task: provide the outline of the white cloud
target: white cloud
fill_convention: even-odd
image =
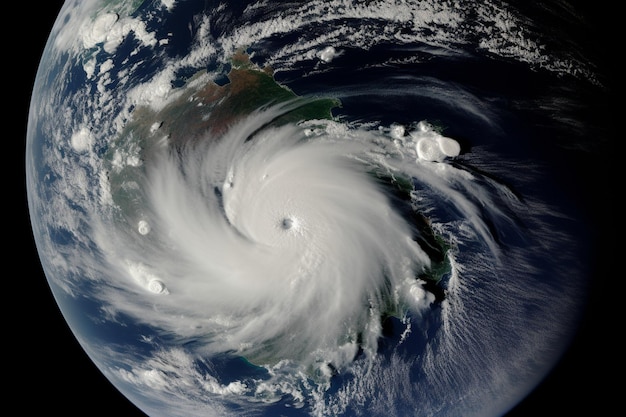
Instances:
[[[177,1],[175,0],[161,0],[162,5],[168,9],[170,11],[173,9],[176,4]]]
[[[70,143],[73,149],[78,152],[85,152],[89,150],[93,144],[94,138],[91,132],[85,127],[81,127],[73,133],[70,139]]]

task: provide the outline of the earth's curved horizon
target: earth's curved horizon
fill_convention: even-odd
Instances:
[[[287,8],[258,3],[239,8],[172,1],[65,3],[42,57],[30,111],[26,165],[29,206],[38,253],[55,298],[76,338],[95,364],[115,387],[147,415],[384,415],[504,415],[532,391],[567,355],[589,323],[587,302],[595,303],[597,251],[596,209],[580,196],[568,170],[596,161],[611,139],[598,109],[610,94],[609,77],[592,51],[584,49],[575,29],[585,21],[558,2],[520,8],[503,1],[474,5],[422,2],[328,5],[323,9],[304,1]],[[545,34],[557,11],[571,13]]]

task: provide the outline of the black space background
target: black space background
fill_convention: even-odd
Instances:
[[[9,146],[4,158],[5,175],[10,193],[3,203],[5,223],[4,231],[5,263],[3,316],[7,333],[3,333],[2,344],[5,360],[2,374],[4,406],[15,410],[9,415],[114,416],[144,416],[141,412],[120,394],[100,373],[78,345],[58,310],[40,266],[31,233],[25,193],[24,168],[24,151],[28,109],[35,73],[50,29],[63,2],[59,0],[46,0],[39,2],[24,2],[9,6],[4,15],[5,26],[2,70],[6,75],[5,96],[4,143]],[[580,182],[581,190],[589,195],[589,212],[596,219],[597,261],[591,293],[591,303],[580,331],[567,353],[545,380],[528,398],[508,413],[506,417],[580,415],[609,416],[623,413],[619,392],[623,382],[622,333],[626,327],[621,314],[620,290],[626,277],[617,258],[621,245],[622,222],[615,220],[619,211],[616,205],[626,187],[617,175],[621,158],[610,148],[624,139],[616,136],[616,127],[624,105],[616,103],[597,110],[610,138],[603,155],[596,160],[580,162],[572,178]],[[581,1],[578,7],[597,27],[590,39],[612,87],[617,74],[612,55],[619,55],[623,51],[611,47],[618,42],[614,35],[624,27],[614,25],[619,11],[607,1]],[[614,89],[609,98],[618,99]],[[6,210],[16,210],[8,216]]]

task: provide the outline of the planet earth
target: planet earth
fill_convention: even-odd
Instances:
[[[503,416],[537,387],[564,355],[583,321],[594,263],[590,221],[574,168],[595,159],[610,138],[596,117],[607,96],[607,81],[585,40],[585,20],[573,5],[562,1],[358,1],[230,2],[167,0],[135,1],[66,1],[60,9],[41,58],[31,98],[26,145],[26,181],[30,219],[41,264],[56,303],[78,342],[103,375],[144,414],[157,416]]]

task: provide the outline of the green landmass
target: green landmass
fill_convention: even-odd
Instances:
[[[196,141],[217,139],[239,120],[262,108],[283,103],[290,103],[284,112],[271,121],[267,126],[276,126],[308,120],[325,119],[332,120],[332,109],[341,105],[338,100],[326,98],[301,98],[289,89],[276,83],[271,68],[261,68],[252,63],[246,53],[239,51],[232,58],[227,84],[221,86],[211,80],[203,80],[207,73],[201,70],[188,80],[185,86],[173,93],[177,97],[157,112],[146,106],[137,107],[120,135],[111,144],[104,158],[108,170],[111,196],[125,218],[133,224],[141,215],[144,205],[141,186],[146,164],[150,163],[152,153],[156,146],[162,146],[164,142],[169,146],[177,147]],[[130,156],[140,163],[125,163]],[[111,1],[111,7],[116,7],[117,1]]]
[[[130,16],[143,4],[145,0],[101,0],[102,5],[96,12],[94,17],[102,13],[114,13],[120,16]]]
[[[417,232],[413,238],[427,254],[431,261],[431,265],[427,268],[417,277],[425,281],[431,290],[439,299],[443,297],[443,292],[439,293],[436,284],[439,284],[442,278],[451,271],[451,266],[448,259],[448,252],[451,248],[450,244],[432,229],[429,219],[414,208],[411,194],[414,189],[412,180],[397,174],[397,173],[392,176],[385,172],[379,171],[369,173],[389,191],[390,189],[396,200],[396,204],[403,206],[403,217],[408,220],[410,224],[414,225]]]

